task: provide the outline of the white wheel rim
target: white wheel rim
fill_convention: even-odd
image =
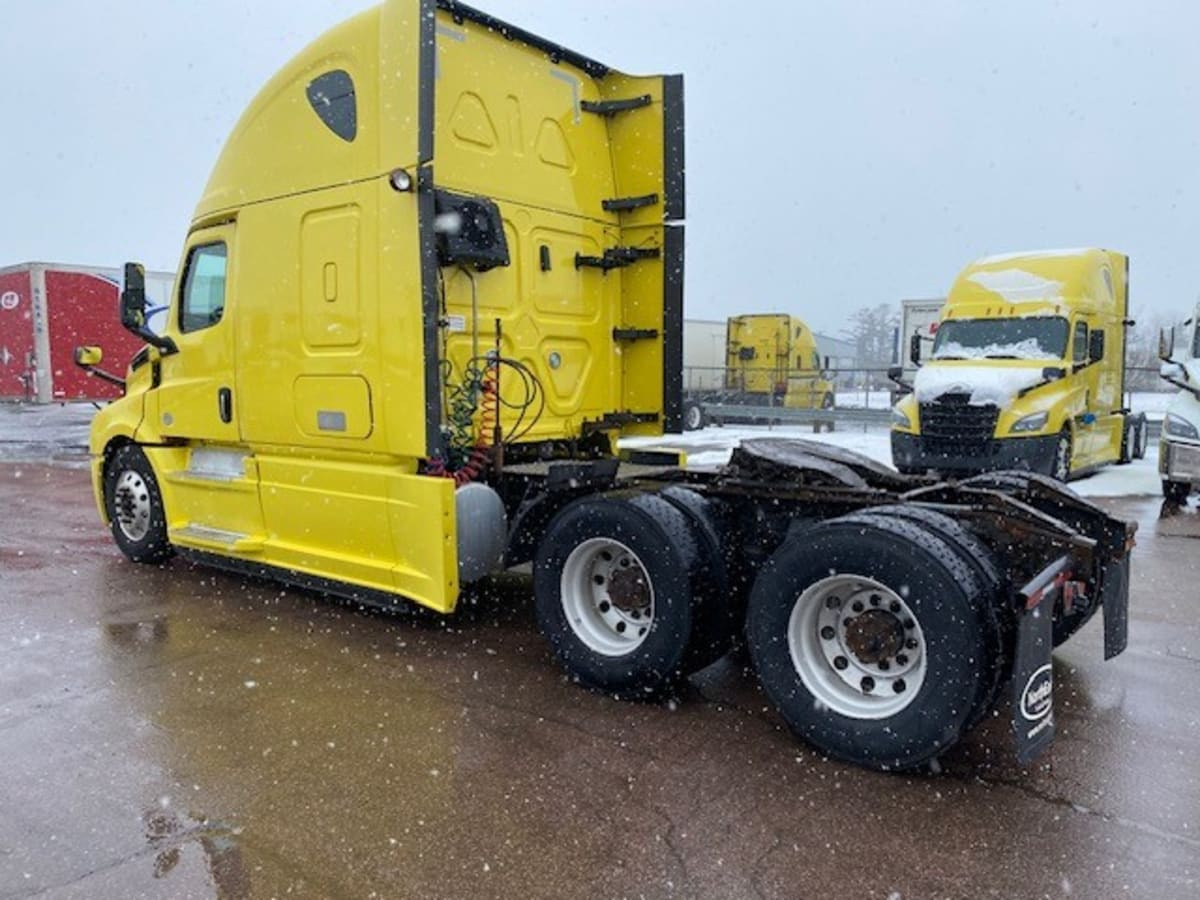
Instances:
[[[903,597],[875,580],[855,575],[840,574],[829,576],[809,586],[795,602],[788,622],[788,644],[793,666],[804,685],[822,706],[849,718],[871,720],[891,717],[908,707],[919,693],[927,673],[927,646],[918,620]]]
[[[701,423],[701,411],[699,407],[695,406],[689,406],[686,412],[687,419],[686,424],[689,430],[699,430]]]
[[[145,538],[150,529],[151,507],[149,499],[149,488],[140,474],[132,470],[124,470],[118,479],[114,494],[114,508],[116,521],[121,531],[130,541],[137,542]]]
[[[578,638],[592,651],[603,656],[616,657],[630,653],[643,643],[653,627],[655,603],[653,585],[639,557],[623,543],[609,538],[593,538],[584,541],[574,548],[565,561],[561,577],[561,603],[568,623]]]
[[[1070,462],[1069,458],[1070,446],[1070,440],[1065,436],[1060,439],[1056,449],[1055,466],[1055,474],[1059,481],[1066,481],[1070,471]]]

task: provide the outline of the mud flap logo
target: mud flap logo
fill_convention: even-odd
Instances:
[[[10,311],[16,309],[20,301],[19,295],[13,291],[8,291],[0,295],[0,308],[6,311]]]
[[[1053,723],[1053,685],[1051,665],[1047,664],[1035,670],[1026,682],[1020,699],[1020,713],[1027,722],[1032,723],[1025,734],[1028,739],[1035,736]]]

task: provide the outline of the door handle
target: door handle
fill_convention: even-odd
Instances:
[[[223,387],[218,390],[218,409],[220,418],[222,422],[227,424],[232,422],[232,393],[229,387]]]

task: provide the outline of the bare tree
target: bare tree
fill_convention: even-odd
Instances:
[[[879,383],[884,379],[883,371],[892,363],[895,330],[899,324],[899,309],[894,305],[880,304],[872,307],[862,307],[850,316],[850,324],[842,333],[855,344],[856,366],[861,369],[875,369],[881,370],[868,376]]]

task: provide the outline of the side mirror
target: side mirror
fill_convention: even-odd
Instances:
[[[74,349],[74,360],[75,364],[86,371],[89,375],[124,389],[126,384],[123,378],[98,368],[103,356],[102,349],[98,346],[90,345],[78,346]]]
[[[92,346],[77,346],[74,351],[74,361],[76,365],[85,368],[99,365],[102,361],[103,357],[102,349],[97,346]]]
[[[1105,333],[1101,330],[1093,330],[1089,335],[1089,362],[1098,362],[1103,358],[1105,342]]]
[[[1172,355],[1174,347],[1174,328],[1173,326],[1168,334],[1167,329],[1160,329],[1158,347],[1158,355],[1160,359],[1165,361],[1170,359]]]
[[[831,370],[830,361],[830,357],[827,355],[823,357],[823,364],[822,368],[826,371]]]
[[[1066,375],[1066,370],[1061,367],[1046,367],[1042,369],[1042,376],[1045,381],[1053,381],[1063,379]]]
[[[915,333],[910,337],[909,348],[909,358],[912,363],[917,366],[921,366],[921,338],[919,334]]]
[[[177,352],[177,347],[171,338],[158,335],[151,331],[146,323],[146,304],[144,267],[139,263],[127,262],[124,267],[124,287],[120,296],[120,317],[122,326],[151,345],[168,354]]]
[[[887,373],[887,377],[892,381],[898,384],[904,385],[903,379],[903,366],[895,365],[888,368]]]

